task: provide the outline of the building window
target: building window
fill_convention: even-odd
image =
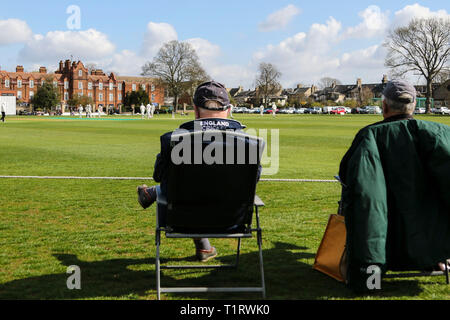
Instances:
[[[64,89],[67,89],[65,90],[69,89],[69,82],[68,81],[64,81]]]
[[[18,79],[17,82],[17,86],[18,88],[22,88],[22,80]]]
[[[109,101],[114,101],[114,96],[111,92],[109,95]]]
[[[88,90],[92,90],[92,82],[88,82]]]
[[[69,96],[68,92],[65,92],[64,95],[64,99],[65,101],[69,100]]]
[[[29,86],[30,88],[34,88],[34,80],[30,80],[29,82]]]
[[[103,94],[99,94],[99,101],[103,101]]]
[[[92,97],[92,92],[88,92],[88,97]]]
[[[118,90],[122,90],[122,85],[120,82],[118,85]]]
[[[141,87],[144,92],[146,89],[146,85],[144,84],[142,84]]]
[[[109,84],[109,90],[112,91],[114,87],[114,85],[111,81]]]
[[[121,101],[122,99],[122,95],[120,92],[118,95],[118,100]]]
[[[29,94],[30,99],[32,99],[34,96],[34,91],[30,91]]]
[[[83,88],[83,84],[80,80],[78,83],[78,89],[82,90]]]
[[[103,90],[103,83],[100,82],[99,85],[99,90]]]
[[[136,91],[136,84],[132,84],[132,91]]]
[[[10,80],[9,79],[5,79],[5,87],[8,87],[9,89],[10,85]]]
[[[78,76],[81,77],[83,76],[83,71],[81,70],[78,71]]]
[[[153,83],[151,86],[151,91],[155,91],[155,86]]]
[[[17,98],[20,99],[22,98],[22,91],[17,91]]]
[[[155,94],[152,94],[151,97],[151,101],[154,102],[155,100]]]
[[[57,81],[54,81],[53,84],[54,87],[56,88],[58,84]]]
[[[44,84],[44,80],[41,80],[41,86],[45,85]]]

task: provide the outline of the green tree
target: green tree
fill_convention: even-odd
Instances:
[[[137,91],[135,91],[127,92],[124,98],[124,105],[131,107],[136,106],[143,104],[146,105],[150,102],[148,94],[141,88]]]
[[[45,111],[50,110],[54,107],[60,103],[60,95],[57,89],[53,84],[53,81],[46,79],[43,84],[43,85],[39,87],[36,93],[31,100],[33,108],[41,108]]]

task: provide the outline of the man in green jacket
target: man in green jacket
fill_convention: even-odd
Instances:
[[[423,270],[445,262],[450,256],[450,126],[428,121],[415,120],[412,115],[416,105],[416,92],[413,86],[404,81],[393,81],[388,83],[383,93],[383,112],[384,120],[364,128],[358,133],[340,165],[340,177],[343,183],[342,200],[342,212],[345,217],[347,232],[347,284],[356,291],[367,291],[367,281],[372,275],[373,266],[378,266],[382,271]]]

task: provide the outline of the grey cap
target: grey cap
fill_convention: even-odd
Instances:
[[[197,88],[194,97],[194,104],[199,107],[206,109],[210,109],[204,106],[207,101],[216,101],[223,106],[222,110],[226,110],[229,108],[230,102],[229,98],[228,93],[224,85],[215,81],[210,81],[202,84]]]
[[[403,80],[395,80],[388,82],[382,94],[387,98],[394,101],[405,103],[411,103],[416,101],[416,94],[417,96],[416,89],[412,85],[407,82]]]

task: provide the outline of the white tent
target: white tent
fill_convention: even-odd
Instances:
[[[6,105],[6,115],[16,115],[16,97],[14,96],[0,96],[0,105],[3,103],[7,104]]]

